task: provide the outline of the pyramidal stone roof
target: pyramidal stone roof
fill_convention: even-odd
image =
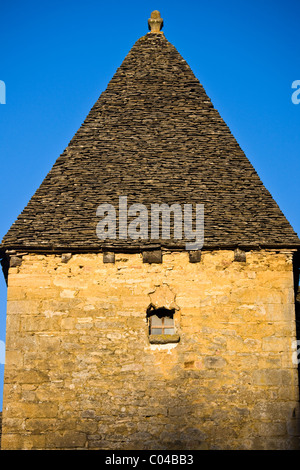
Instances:
[[[115,206],[118,220],[119,196],[127,196],[128,205],[139,203],[150,209],[151,204],[204,204],[204,248],[249,247],[300,247],[300,240],[264,185],[218,112],[213,106],[204,89],[186,62],[161,31],[161,18],[154,14],[149,21],[151,31],[136,42],[79,129],[2,241],[1,249],[44,250],[49,251],[142,249],[148,247],[185,248],[185,239],[122,239],[118,238],[102,240],[95,234],[99,218],[96,213],[98,205],[106,203]]]

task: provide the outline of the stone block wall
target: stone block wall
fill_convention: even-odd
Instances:
[[[297,367],[292,360],[292,343],[295,339],[295,319],[292,253],[268,250],[247,252],[246,261],[235,261],[233,250],[203,252],[200,263],[190,263],[187,252],[165,252],[162,264],[144,264],[140,254],[116,254],[115,264],[103,263],[103,254],[76,254],[72,256],[28,254],[23,256],[21,265],[10,268],[8,280],[8,297],[2,449],[189,449],[283,449],[298,448],[298,436],[288,432],[299,400]],[[171,344],[150,344],[146,311],[153,300],[176,307],[176,329],[181,341]]]

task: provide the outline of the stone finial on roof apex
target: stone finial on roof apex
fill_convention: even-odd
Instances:
[[[160,33],[163,26],[163,20],[160,15],[160,12],[156,10],[151,13],[151,16],[148,22],[149,29],[151,33]]]

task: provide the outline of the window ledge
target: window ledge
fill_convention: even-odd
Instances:
[[[156,334],[154,335],[149,335],[149,342],[152,344],[159,344],[178,343],[180,340],[180,336],[177,334]]]

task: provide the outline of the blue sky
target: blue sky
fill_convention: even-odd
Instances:
[[[189,64],[229,127],[266,186],[298,234],[300,234],[299,198],[300,194],[300,106],[292,103],[292,83],[300,78],[299,36],[300,0],[202,0],[180,2],[175,0],[105,2],[100,0],[20,1],[1,1],[1,46],[0,79],[6,84],[6,104],[0,104],[0,149],[1,169],[0,200],[1,204],[0,233],[1,239],[22,210],[81,124],[89,111],[137,39],[148,32],[147,21],[152,10],[159,9],[164,20],[164,34]],[[5,339],[6,286],[2,275],[0,285],[0,363]],[[0,364],[0,410],[2,405],[3,364]]]

